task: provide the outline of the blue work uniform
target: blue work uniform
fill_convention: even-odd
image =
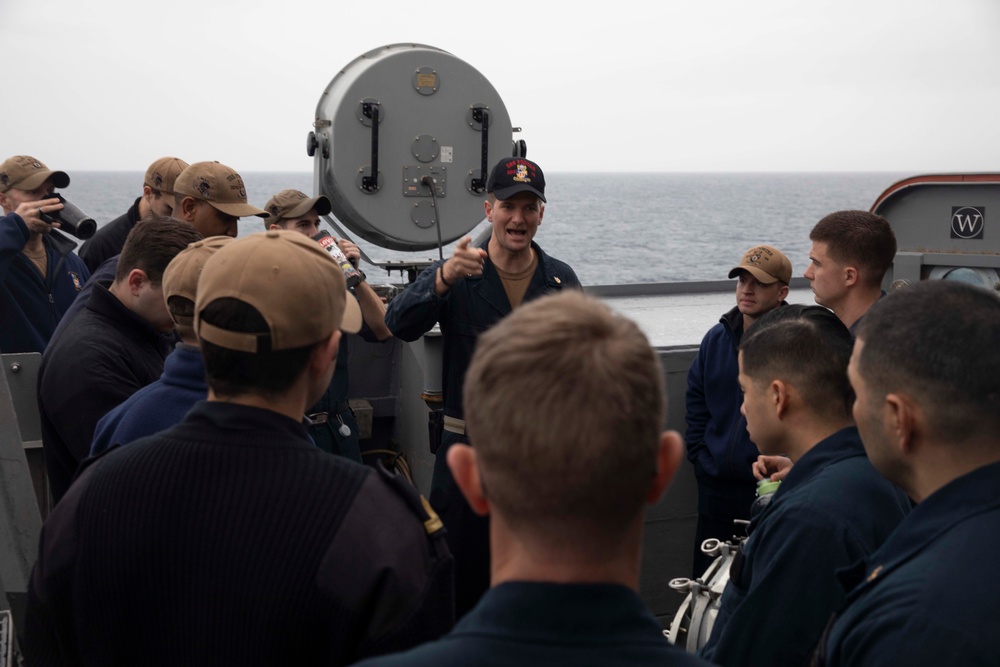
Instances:
[[[734,560],[710,639],[700,655],[720,665],[799,665],[809,657],[831,614],[842,605],[844,593],[835,572],[874,552],[905,517],[912,504],[900,489],[883,478],[869,462],[855,426],[842,429],[821,441],[800,458],[780,485],[768,507],[752,520],[749,537]]]
[[[997,620],[1000,616],[1000,586],[993,569],[1000,546],[1000,463],[993,463],[955,479],[918,504],[885,543],[865,561],[841,573],[841,580],[848,591],[846,604],[827,631],[816,658],[818,665],[1000,665],[1000,643],[997,638]]]
[[[665,640],[661,627],[636,592],[624,586],[612,584],[563,584],[515,581],[500,584],[486,593],[478,605],[443,638],[406,652],[362,662],[356,667],[441,667],[475,665],[484,667],[517,665],[521,667],[563,665],[585,665],[655,667],[708,665]]]

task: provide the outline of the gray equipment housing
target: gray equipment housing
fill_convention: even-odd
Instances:
[[[330,82],[317,105],[314,129],[307,138],[307,152],[314,157],[315,193],[326,195],[332,202],[332,213],[342,224],[362,238],[381,247],[396,250],[426,250],[456,240],[474,228],[484,217],[485,182],[493,165],[513,153],[511,119],[498,93],[485,77],[468,64],[441,49],[421,44],[393,44],[368,51],[344,67]]]
[[[934,174],[914,176],[897,182],[885,190],[870,208],[871,212],[884,216],[893,227],[898,246],[893,265],[886,278],[887,285],[897,287],[922,280],[944,279],[965,281],[1000,292],[1000,174],[975,173],[971,174]]]

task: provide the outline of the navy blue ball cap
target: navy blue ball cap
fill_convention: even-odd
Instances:
[[[545,183],[543,172],[537,164],[524,158],[510,157],[501,160],[493,169],[487,182],[486,188],[488,193],[492,193],[498,200],[505,200],[520,192],[530,192],[539,197],[541,201],[546,202],[544,194]]]

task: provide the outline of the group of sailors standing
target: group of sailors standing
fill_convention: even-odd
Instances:
[[[923,282],[886,294],[880,287],[897,251],[895,235],[886,219],[866,211],[839,211],[822,218],[811,231],[810,264],[806,270],[817,305],[786,303],[792,266],[781,250],[765,244],[750,248],[728,276],[737,279],[736,304],[706,335],[688,374],[686,447],[698,480],[699,506],[694,577],[708,570],[711,560],[699,551],[703,540],[729,541],[737,546],[707,642],[697,650],[700,656],[720,665],[796,665],[995,664],[1000,658],[988,621],[1000,610],[993,587],[976,585],[983,567],[977,539],[999,547],[1000,495],[983,492],[1000,480],[1000,378],[1000,356],[988,342],[1000,333],[1000,301],[985,289],[951,282]],[[781,482],[764,510],[752,513],[756,482]]]
[[[49,195],[70,178],[25,155],[0,164],[0,352],[43,352],[38,391],[46,464],[55,503],[44,525],[21,638],[26,664],[688,664],[886,664],[927,661],[995,664],[999,653],[986,624],[1000,603],[978,575],[997,538],[1000,405],[1000,301],[981,289],[957,283],[922,283],[883,296],[879,285],[896,249],[887,222],[862,211],[832,213],[814,228],[809,277],[819,306],[786,305],[791,264],[774,246],[754,246],[729,274],[737,279],[737,304],[706,337],[689,378],[687,448],[699,479],[699,535],[728,537],[752,498],[753,474],[784,478],[769,507],[749,525],[709,643],[697,657],[671,645],[637,593],[644,507],[659,500],[680,464],[686,446],[677,431],[663,431],[666,391],[657,355],[636,324],[583,292],[573,268],[543,252],[534,239],[545,211],[545,179],[537,163],[508,157],[492,168],[483,209],[492,233],[478,248],[463,238],[448,258],[434,263],[387,306],[364,280],[349,288],[341,267],[312,237],[331,202],[287,189],[260,209],[249,204],[240,174],[222,164],[162,158],[148,168],[141,198],[79,251],[47,219],[63,205]],[[360,462],[356,425],[346,400],[346,335],[416,340],[437,323],[444,339],[444,412],[429,503],[402,476]],[[264,217],[269,230],[235,239],[241,216]],[[340,239],[340,251],[357,262],[357,246]]]

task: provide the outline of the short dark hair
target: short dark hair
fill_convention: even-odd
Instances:
[[[870,285],[880,285],[886,272],[893,262],[897,249],[896,237],[889,223],[884,217],[862,210],[845,210],[832,213],[824,217],[815,225],[810,233],[810,240],[827,244],[827,251],[831,258],[841,264],[852,265],[861,270],[861,280]]]
[[[193,226],[188,223],[163,216],[153,216],[135,225],[127,237],[118,261],[115,280],[121,282],[133,269],[142,269],[152,283],[159,283],[167,266],[173,258],[190,244],[202,239],[201,235]]]
[[[743,353],[742,364],[743,373],[756,382],[782,378],[794,385],[812,412],[816,414],[833,418],[850,417],[854,396],[847,374],[853,343],[849,330],[833,312],[821,306],[796,304],[778,308],[767,313],[754,323],[742,339],[739,349]]]
[[[270,338],[265,336],[260,339],[261,349],[254,353],[233,350],[216,345],[202,339],[200,343],[205,363],[207,382],[214,392],[221,396],[236,396],[250,394],[277,396],[289,389],[305,368],[312,353],[317,344],[277,351],[270,350]],[[200,316],[202,320],[228,331],[254,333],[269,333],[268,323],[256,308],[238,299],[232,298],[221,298],[213,301],[202,309]]]
[[[952,281],[922,281],[890,293],[871,308],[862,320],[857,333],[863,344],[856,366],[870,396],[882,396],[898,392],[912,396],[921,406],[927,416],[930,427],[938,436],[954,441],[985,437],[995,442],[1000,429],[1000,299],[992,292],[970,284]]]
[[[542,297],[522,306],[480,336],[466,376],[464,402],[468,433],[478,454],[483,484],[495,508],[513,528],[553,540],[571,540],[583,550],[615,542],[640,513],[657,470],[657,454],[665,409],[664,372],[656,354],[638,326],[597,299],[574,289]]]

